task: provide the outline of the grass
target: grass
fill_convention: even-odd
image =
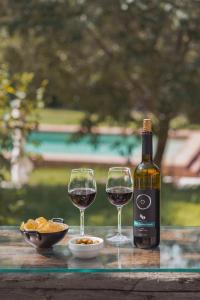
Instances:
[[[40,118],[40,123],[49,124],[58,124],[56,125],[62,124],[67,125],[76,124],[80,124],[81,121],[84,115],[84,113],[79,111],[63,109],[54,109],[46,108],[42,110],[41,109]]]
[[[29,185],[19,190],[12,189],[8,190],[5,189],[0,191],[0,224],[18,224],[23,220],[30,218],[34,218],[41,215],[49,218],[58,216],[63,218],[71,225],[79,225],[79,212],[77,208],[73,206],[67,194],[67,183],[69,179],[70,169],[66,168],[53,169],[48,168],[36,169],[32,174]],[[163,184],[162,189],[161,214],[161,221],[162,225],[181,225],[200,226],[200,205],[199,196],[200,188],[183,190],[178,190],[170,185]],[[117,212],[115,207],[110,204],[106,198],[105,189],[105,183],[108,169],[98,168],[95,169],[98,191],[96,199],[93,205],[86,210],[86,225],[116,225],[117,221]],[[122,219],[123,225],[132,225],[133,211],[131,201],[128,205],[123,208]]]
[[[85,115],[83,111],[69,110],[64,108],[62,109],[57,109],[45,108],[41,110],[40,115],[39,122],[43,124],[65,125],[80,125],[81,122]],[[110,126],[110,124],[108,120],[107,121],[101,122],[97,125],[100,126]],[[116,122],[112,121],[112,126],[119,126],[121,125]],[[94,119],[96,119],[96,115],[94,113],[93,115]]]
[[[84,113],[80,111],[72,110],[68,110],[64,108],[62,109],[57,109],[45,108],[41,110],[40,115],[40,122],[45,124],[66,125],[79,125],[84,116]],[[200,129],[200,124],[190,124],[186,118],[185,116],[181,115],[172,120],[170,126],[174,129],[182,129],[180,128],[189,129]],[[106,121],[98,125],[110,126],[109,122]],[[120,126],[119,124],[114,122],[113,125]]]

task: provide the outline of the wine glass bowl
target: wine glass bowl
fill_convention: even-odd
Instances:
[[[133,192],[131,188],[119,186],[115,187],[107,188],[106,192],[108,197],[108,199],[110,202],[112,204],[118,207],[119,206],[123,206],[127,204],[130,200],[132,197]]]
[[[93,202],[95,198],[96,194],[96,192],[94,189],[88,188],[74,188],[74,189],[69,192],[69,193],[71,200],[74,205],[75,206],[80,209],[85,209],[90,206]]]

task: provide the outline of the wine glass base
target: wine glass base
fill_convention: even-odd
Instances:
[[[120,234],[116,234],[116,235],[109,237],[107,237],[107,241],[112,244],[119,245],[131,243],[131,239],[124,235]]]

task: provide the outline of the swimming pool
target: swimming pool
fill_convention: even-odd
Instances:
[[[134,155],[134,157],[139,157],[141,153],[141,142],[140,137],[135,135],[131,136],[119,135],[111,135],[103,134],[99,135],[97,140],[95,143],[95,136],[90,134],[84,136],[77,140],[74,140],[74,136],[72,133],[54,132],[33,131],[29,136],[26,145],[26,151],[37,154],[51,153],[52,154],[70,154],[93,155],[119,157],[126,157]],[[173,158],[174,154],[180,150],[185,142],[185,139],[169,139],[166,148],[165,154],[165,158],[169,159]],[[154,137],[154,146],[156,149],[156,140]]]

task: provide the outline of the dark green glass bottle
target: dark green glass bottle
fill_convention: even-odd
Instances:
[[[142,161],[136,168],[134,174],[134,222],[133,226],[134,228],[134,242],[135,246],[139,248],[148,249],[153,248],[158,246],[160,242],[160,171],[158,167],[154,164],[152,156],[153,152],[152,142],[152,138],[151,119],[144,119],[143,123],[142,138]]]

